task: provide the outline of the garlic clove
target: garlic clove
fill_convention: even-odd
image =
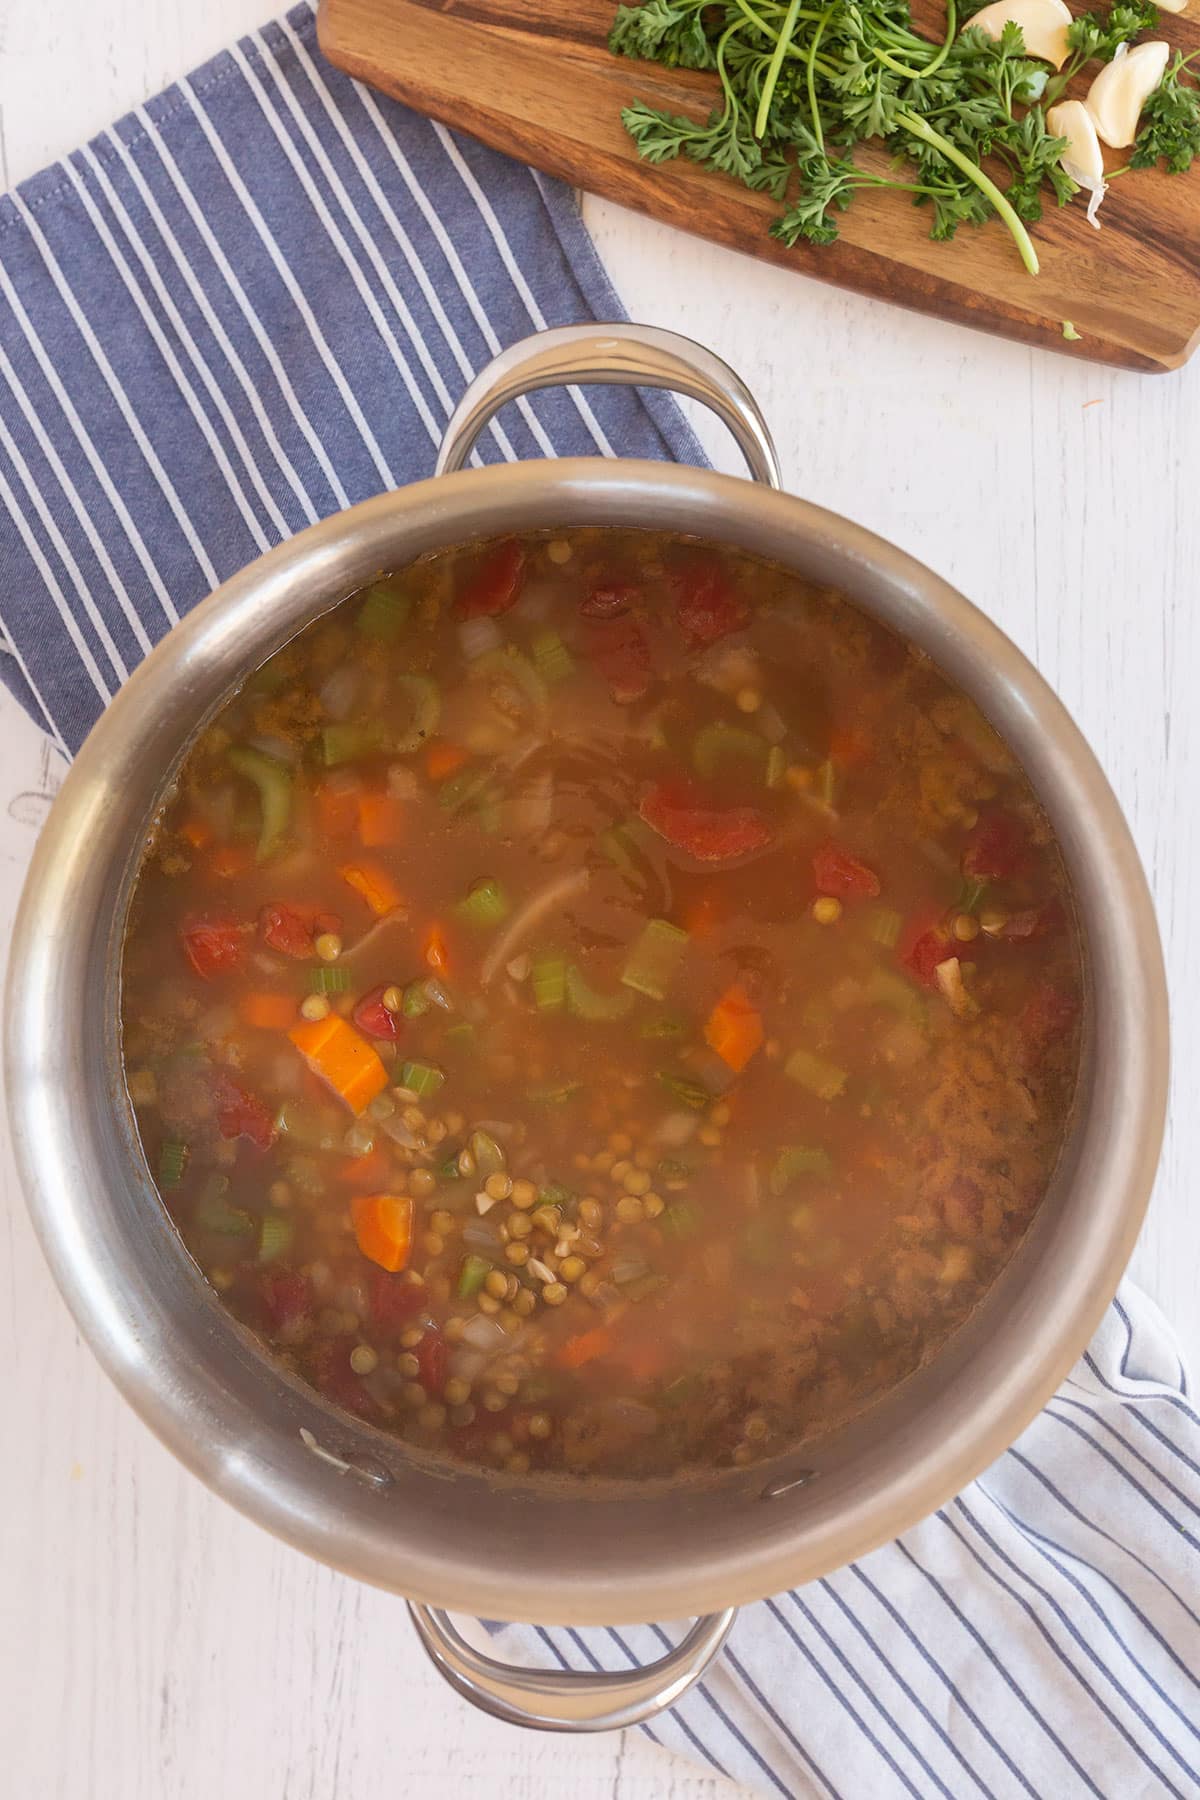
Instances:
[[[995,0],[970,17],[963,29],[978,27],[998,41],[1006,24],[1010,22],[1020,27],[1028,56],[1049,62],[1057,69],[1061,67],[1068,54],[1067,31],[1074,17],[1062,0]]]
[[[1173,14],[1183,13],[1187,9],[1188,0],[1157,0],[1158,11],[1166,11]]]
[[[1168,44],[1162,40],[1151,40],[1139,44],[1131,50],[1122,42],[1111,61],[1098,74],[1092,84],[1085,103],[1099,137],[1112,148],[1124,148],[1133,144],[1144,102],[1161,82],[1170,53]]]
[[[1051,107],[1046,114],[1046,130],[1051,137],[1067,139],[1067,143],[1059,158],[1062,168],[1079,187],[1088,191],[1090,197],[1087,212],[1088,221],[1099,230],[1099,223],[1096,214],[1107,192],[1101,147],[1091,115],[1082,101],[1070,99]]]

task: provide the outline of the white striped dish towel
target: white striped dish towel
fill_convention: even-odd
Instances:
[[[180,614],[263,549],[345,504],[430,473],[443,424],[467,380],[497,349],[536,328],[622,312],[566,191],[365,91],[322,63],[306,5],[243,41],[0,202],[0,676],[68,754],[137,662]],[[671,1715],[644,1729],[662,1744],[773,1794],[848,1800],[1193,1796],[1200,1794],[1200,1562],[1200,1429],[1170,1332],[1148,1301],[1126,1287],[1073,1377],[1016,1446],[951,1506],[857,1566],[743,1612],[721,1661]],[[668,397],[611,389],[540,394],[505,412],[480,442],[481,459],[596,453],[700,458],[696,444]],[[498,1644],[566,1667],[624,1666],[660,1655],[672,1628],[639,1626],[617,1632],[502,1630]]]

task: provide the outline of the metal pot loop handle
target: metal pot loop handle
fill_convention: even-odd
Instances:
[[[418,1635],[433,1664],[456,1692],[481,1710],[506,1723],[542,1730],[582,1733],[628,1728],[676,1704],[721,1651],[736,1615],[736,1607],[700,1618],[674,1650],[646,1667],[617,1672],[532,1669],[508,1665],[473,1647],[462,1637],[444,1610],[410,1602],[409,1611]]]
[[[782,485],[778,456],[763,415],[746,385],[726,363],[687,337],[653,327],[618,323],[573,325],[535,333],[497,355],[470,383],[447,425],[435,468],[438,475],[462,470],[486,423],[508,402],[539,389],[584,382],[659,388],[681,393],[707,406],[726,424],[742,452],[753,479],[778,490]],[[723,1647],[736,1615],[735,1607],[699,1619],[676,1648],[647,1667],[621,1672],[527,1669],[506,1664],[467,1643],[444,1610],[410,1602],[409,1611],[418,1635],[433,1664],[460,1696],[502,1722],[542,1730],[593,1732],[630,1727],[674,1705],[701,1676]]]
[[[683,394],[707,406],[726,424],[745,457],[752,479],[779,490],[782,480],[776,448],[759,406],[743,381],[725,362],[694,341],[673,332],[632,323],[570,325],[530,335],[499,354],[471,381],[448,423],[437,460],[436,474],[455,472],[465,464],[484,426],[504,404],[532,391],[582,382],[660,388]]]

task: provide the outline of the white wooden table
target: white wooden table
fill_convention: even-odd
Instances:
[[[1200,1351],[1200,1214],[1194,1176],[1200,1161],[1200,902],[1200,502],[1200,368],[1167,378],[1112,375],[848,298],[589,201],[585,214],[631,315],[689,332],[731,360],[765,402],[792,489],[861,520],[931,563],[999,620],[1055,684],[1101,756],[1129,816],[1158,899],[1175,1005],[1175,1103],[1160,1179],[1133,1271],[1173,1320],[1194,1361]],[[119,1400],[82,1346],[45,1272],[7,1159],[1,1160],[0,1381],[0,1792],[26,1800],[359,1800],[411,1794],[453,1800],[469,1792],[521,1800],[715,1800],[735,1789],[653,1749],[638,1733],[583,1742],[509,1731],[460,1706],[423,1662],[399,1603],[317,1567],[259,1532],[187,1477]],[[263,0],[42,0],[35,6],[0,0],[0,169],[6,184],[21,180],[260,20]],[[5,944],[23,873],[60,766],[6,695],[0,698],[0,947]]]

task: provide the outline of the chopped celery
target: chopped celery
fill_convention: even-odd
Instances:
[[[770,1190],[775,1196],[784,1193],[798,1175],[810,1174],[827,1178],[832,1172],[832,1161],[825,1150],[791,1146],[781,1150],[772,1169],[769,1179]]]
[[[394,678],[394,688],[407,704],[407,718],[389,734],[390,748],[394,753],[403,755],[416,751],[435,733],[441,714],[441,698],[437,684],[428,676],[417,674],[405,674]]]
[[[444,1072],[434,1065],[416,1060],[405,1062],[402,1068],[399,1085],[421,1097],[437,1094],[446,1079]]]
[[[600,849],[623,875],[640,885],[643,878],[632,853],[632,841],[625,827],[615,826],[604,831],[597,841]]]
[[[534,664],[538,673],[546,683],[552,685],[568,677],[574,672],[575,664],[572,655],[557,632],[553,630],[547,630],[538,634],[532,641],[532,651]]]
[[[539,1206],[564,1206],[576,1199],[574,1192],[560,1183],[551,1182],[540,1187],[538,1193]]]
[[[509,910],[509,902],[501,886],[493,878],[484,878],[475,882],[464,899],[457,903],[455,910],[457,917],[466,923],[480,927],[493,926],[505,918]]]
[[[958,910],[965,913],[974,913],[987,892],[989,884],[987,880],[964,878],[961,891],[957,903]]]
[[[872,910],[869,925],[870,933],[873,939],[887,949],[894,947],[898,941],[902,925],[902,917],[900,913],[891,908],[879,907]]]
[[[784,1066],[784,1073],[817,1097],[826,1100],[831,1100],[841,1094],[846,1084],[846,1072],[806,1049],[801,1048],[794,1051]]]
[[[765,783],[768,788],[773,789],[779,787],[783,782],[786,773],[787,759],[785,753],[780,745],[772,745],[768,753],[765,774]]]
[[[701,1110],[711,1102],[712,1095],[701,1083],[668,1071],[658,1070],[655,1077],[671,1094],[685,1105],[695,1110]]]
[[[249,1213],[230,1204],[227,1197],[229,1185],[227,1177],[216,1175],[208,1180],[198,1202],[195,1217],[196,1225],[205,1230],[229,1236],[244,1236],[252,1234],[255,1223]]]
[[[695,735],[692,746],[692,762],[698,773],[707,779],[713,777],[722,763],[737,760],[763,764],[767,758],[767,746],[760,735],[719,721],[715,721],[701,728]]]
[[[339,966],[321,965],[311,968],[308,972],[308,984],[311,993],[319,995],[331,995],[346,992],[350,986],[350,974],[348,969]]]
[[[437,1167],[436,1174],[440,1181],[456,1181],[462,1178],[462,1172],[458,1166],[458,1153],[456,1152],[445,1159],[443,1163]]]
[[[661,1216],[661,1226],[669,1235],[680,1238],[694,1235],[699,1228],[701,1220],[698,1210],[689,1200],[682,1198],[669,1205]]]
[[[345,1128],[340,1119],[334,1119],[320,1111],[293,1101],[284,1101],[279,1108],[274,1121],[276,1130],[304,1149],[333,1149],[340,1143]]]
[[[265,861],[278,846],[291,819],[293,779],[291,770],[279,760],[251,747],[235,746],[228,751],[228,761],[235,771],[250,781],[257,788],[261,809],[261,821],[256,855],[259,862]]]
[[[386,642],[396,638],[407,621],[411,607],[411,596],[400,588],[395,577],[385,578],[374,583],[366,590],[356,621],[358,630],[365,636]]]
[[[685,1027],[681,1020],[667,1016],[660,1016],[644,1021],[639,1028],[639,1036],[647,1040],[680,1038],[684,1033]]]
[[[294,1225],[290,1219],[277,1215],[267,1215],[262,1220],[260,1233],[259,1262],[269,1262],[275,1260],[289,1248],[294,1234]]]
[[[181,1141],[167,1141],[161,1146],[158,1165],[158,1184],[161,1188],[170,1189],[178,1186],[186,1169],[189,1153],[187,1144]]]
[[[528,1090],[528,1099],[535,1104],[554,1105],[564,1104],[580,1091],[581,1084],[577,1082],[564,1082],[564,1083],[536,1086]]]
[[[536,1006],[540,1011],[558,1011],[564,1006],[566,997],[566,968],[564,959],[556,953],[546,952],[535,957],[532,969],[532,983]]]
[[[658,1001],[665,999],[667,988],[688,943],[688,933],[663,919],[656,918],[648,921],[632,949],[626,966],[620,978],[623,984]]]
[[[469,1049],[474,1046],[475,1036],[474,1025],[468,1021],[460,1021],[446,1030],[445,1041],[449,1047],[461,1049]]]
[[[481,1181],[486,1179],[491,1174],[504,1172],[507,1166],[505,1153],[495,1139],[487,1131],[476,1130],[471,1133],[468,1143],[468,1148],[474,1160],[476,1172]]]
[[[384,746],[383,732],[376,722],[364,723],[339,723],[326,726],[321,733],[323,761],[326,767],[334,767],[378,753]]]
[[[449,812],[456,812],[478,797],[490,781],[489,770],[468,767],[451,776],[443,782],[438,791],[439,804]]]
[[[464,1299],[473,1297],[481,1290],[492,1265],[483,1257],[473,1253],[467,1255],[462,1265],[457,1286],[458,1297]]]
[[[433,1004],[430,998],[424,980],[418,980],[411,983],[403,990],[402,1013],[405,1018],[414,1018],[422,1016],[430,1010]]]
[[[907,979],[883,969],[872,969],[866,983],[863,996],[870,1002],[885,1006],[905,1017],[920,1021],[927,1017],[927,1006],[923,997]]]
[[[566,969],[565,983],[568,1008],[574,1016],[589,1021],[615,1021],[625,1016],[633,1005],[633,993],[627,989],[606,994],[589,987],[576,966],[572,965]]]

